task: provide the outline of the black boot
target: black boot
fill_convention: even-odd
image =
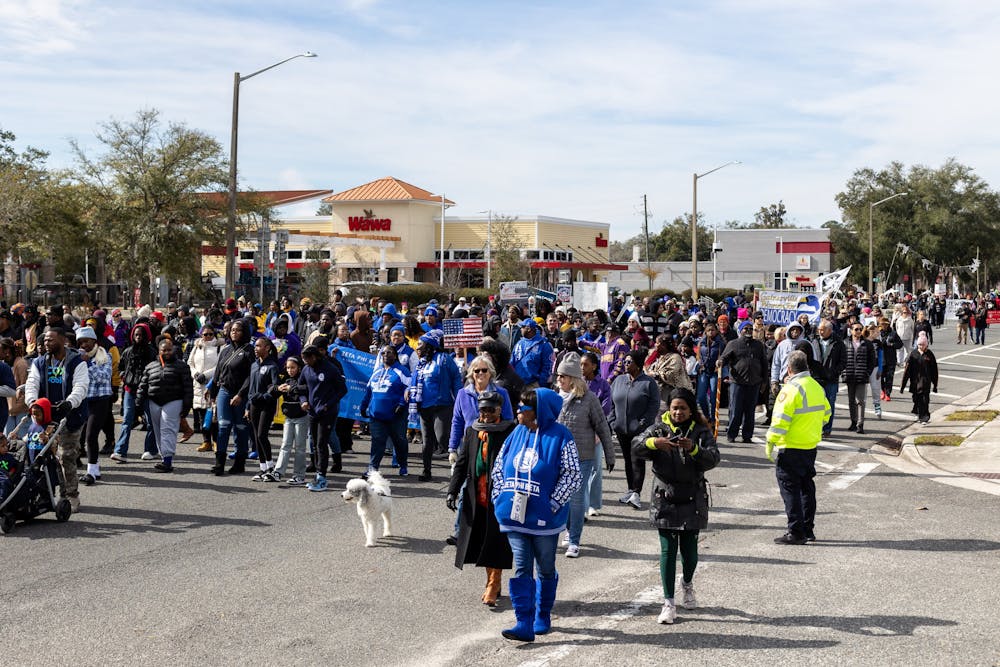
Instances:
[[[342,455],[339,453],[333,453],[329,470],[330,473],[342,473]]]
[[[245,467],[246,455],[237,455],[234,460],[233,465],[229,469],[227,473],[231,475],[236,474],[245,474]]]
[[[226,453],[225,449],[219,448],[217,446],[217,450],[215,454],[215,464],[211,469],[212,473],[217,476],[221,476],[225,475],[226,467]]]

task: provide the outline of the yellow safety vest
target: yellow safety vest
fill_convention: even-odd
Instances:
[[[766,438],[769,452],[773,447],[796,449],[815,449],[822,438],[823,425],[831,418],[832,412],[823,389],[806,371],[791,377],[784,385],[775,402],[772,419]]]

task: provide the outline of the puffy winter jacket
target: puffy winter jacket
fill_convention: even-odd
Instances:
[[[702,530],[708,526],[709,497],[704,473],[719,464],[720,456],[714,437],[706,426],[692,422],[685,426],[677,426],[672,423],[669,412],[665,412],[660,422],[651,426],[633,439],[631,446],[632,455],[636,458],[652,461],[653,482],[650,509],[651,521],[658,529],[675,530]],[[690,453],[674,447],[665,452],[651,445],[651,439],[659,437],[669,437],[676,434],[685,435],[695,444]]]
[[[845,358],[844,381],[850,383],[864,383],[869,381],[871,372],[877,365],[876,353],[874,348],[869,341],[862,339],[856,348],[853,340],[848,340],[845,344]]]
[[[192,407],[193,395],[192,381],[188,365],[175,357],[167,361],[156,360],[147,364],[137,391],[136,400],[138,405],[144,405],[147,400],[162,406],[177,399],[182,401],[181,417],[186,416]]]

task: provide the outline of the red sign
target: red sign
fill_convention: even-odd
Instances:
[[[1000,324],[1000,310],[992,308],[987,311],[987,324],[992,325]]]
[[[608,247],[608,240],[599,235],[595,240],[596,247],[603,248]]]
[[[382,219],[364,218],[356,216],[350,216],[348,220],[350,231],[387,231],[391,229],[391,219],[386,218]]]

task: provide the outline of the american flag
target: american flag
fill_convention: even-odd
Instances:
[[[444,347],[451,348],[476,347],[483,341],[482,320],[476,316],[470,318],[462,318],[444,319],[441,324],[444,335],[443,340]]]

